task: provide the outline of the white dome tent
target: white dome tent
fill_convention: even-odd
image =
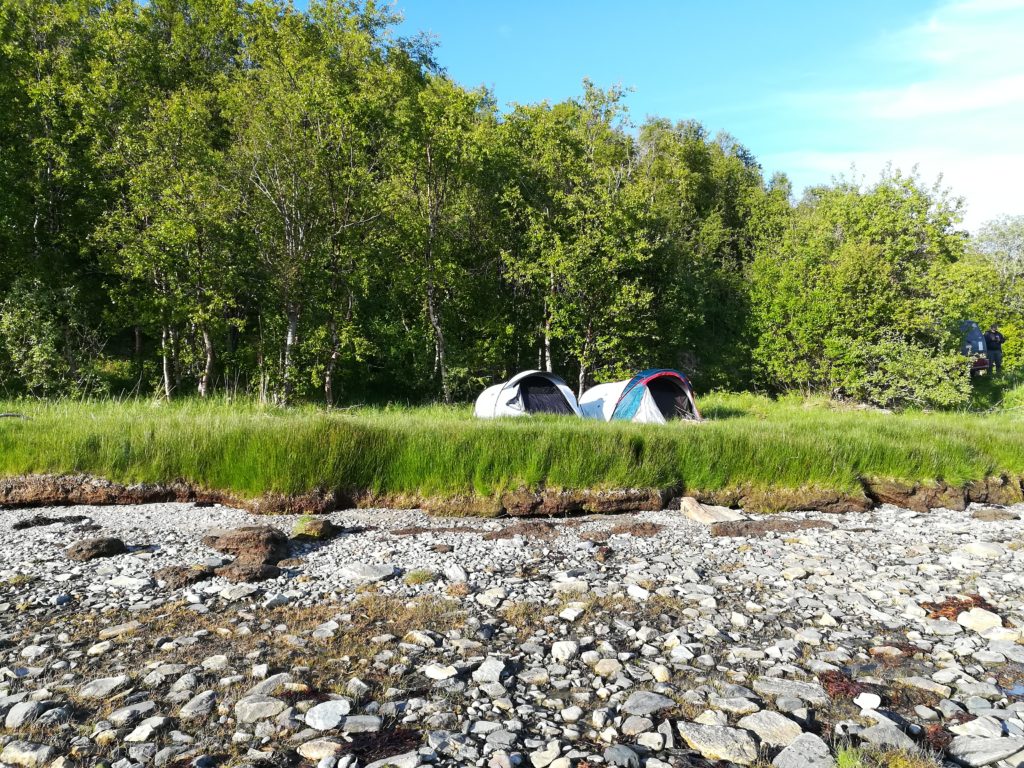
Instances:
[[[527,415],[533,413],[541,413],[582,416],[577,400],[572,391],[560,377],[550,373],[534,370],[521,372],[504,383],[494,385],[484,390],[477,398],[474,411],[476,418],[487,418]]]
[[[684,374],[671,369],[649,369],[638,373],[632,379],[593,386],[583,394],[579,401],[584,417],[607,422],[620,420],[638,423],[665,423],[671,420],[701,420],[690,382]]]

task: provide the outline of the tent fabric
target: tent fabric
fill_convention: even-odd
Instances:
[[[987,353],[987,345],[984,334],[976,321],[968,321],[961,322],[960,328],[961,334],[961,354],[968,356]]]
[[[676,419],[701,420],[690,383],[685,375],[672,369],[649,369],[638,373],[632,379],[591,387],[580,399],[580,406],[585,417],[604,421],[621,420],[643,423],[662,423]]]
[[[561,378],[550,373],[534,370],[528,370],[518,374],[505,383],[493,385],[484,390],[477,399],[474,410],[475,415],[479,418],[491,418],[505,416],[519,416],[534,413],[543,413],[582,416],[576,397],[572,391]]]

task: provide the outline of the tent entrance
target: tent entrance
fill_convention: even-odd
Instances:
[[[518,382],[519,389],[525,412],[572,415],[574,410],[556,384],[543,376],[528,376]]]
[[[668,376],[661,376],[647,382],[647,387],[660,411],[666,420],[679,419],[690,419],[694,418],[692,405],[683,386],[675,378]]]

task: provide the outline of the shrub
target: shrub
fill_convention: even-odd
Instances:
[[[961,355],[928,348],[894,336],[876,343],[846,338],[843,344],[832,343],[829,350],[833,361],[831,368],[835,384],[834,394],[885,408],[899,408],[911,406],[934,408],[953,408],[965,406],[972,394],[968,364]]]

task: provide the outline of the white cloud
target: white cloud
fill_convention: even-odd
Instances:
[[[920,23],[877,39],[870,50],[874,62],[884,64],[887,83],[858,89],[790,93],[786,99],[821,131],[831,131],[839,150],[823,152],[791,151],[764,158],[768,167],[786,169],[798,183],[818,183],[849,169],[854,162],[862,173],[875,174],[889,162],[905,171],[918,164],[925,179],[943,175],[945,182],[968,201],[966,224],[971,228],[1002,213],[1024,213],[1024,149],[1020,148],[1024,127],[1024,0],[961,0],[942,5]]]
[[[941,149],[891,151],[883,150],[847,152],[787,152],[764,156],[763,161],[770,169],[784,169],[798,187],[827,182],[834,176],[863,177],[868,184],[877,179],[889,164],[907,173],[916,168],[926,184],[941,180],[942,186],[965,198],[965,225],[973,231],[986,221],[1004,213],[1024,212],[1024,194],[1021,181],[1024,177],[1024,150],[1007,152],[967,152]]]

